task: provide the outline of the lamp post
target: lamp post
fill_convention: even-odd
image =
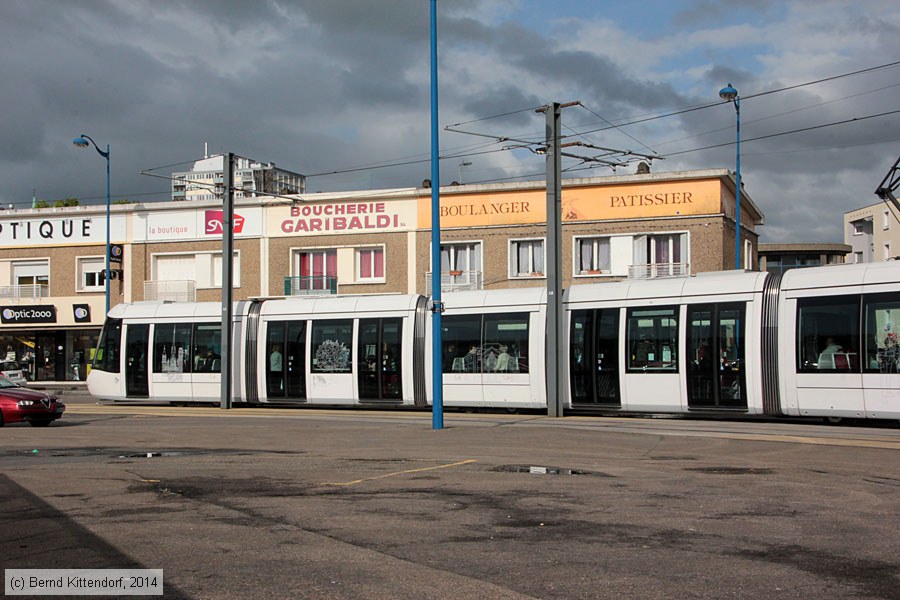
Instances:
[[[105,304],[104,321],[110,310],[110,211],[111,207],[110,196],[110,149],[107,143],[105,151],[101,150],[93,139],[83,133],[81,136],[73,140],[73,144],[79,148],[86,148],[92,145],[101,156],[106,159],[106,237],[105,260]]]
[[[735,214],[736,242],[735,240],[736,258],[736,269],[742,269],[741,256],[741,249],[742,243],[741,236],[740,213],[741,178],[740,163],[740,97],[738,91],[730,83],[719,91],[719,97],[728,102],[733,102],[736,110],[736,186],[735,195],[736,199]]]

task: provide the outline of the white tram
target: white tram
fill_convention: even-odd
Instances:
[[[566,350],[559,366],[568,384],[564,405],[568,411],[605,413],[662,413],[900,419],[900,344],[900,264],[890,262],[795,269],[779,277],[765,273],[729,271],[679,278],[571,286],[562,299]],[[426,407],[431,403],[432,329],[427,297],[417,295],[380,295],[250,300],[235,303],[232,345],[235,403]],[[546,408],[546,291],[538,288],[447,293],[442,318],[443,400],[447,407]],[[115,306],[109,314],[87,384],[92,395],[109,400],[159,400],[179,403],[220,401],[220,303],[138,303]]]

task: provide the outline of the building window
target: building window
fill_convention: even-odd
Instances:
[[[891,249],[891,245],[890,242],[888,242],[883,244],[883,260],[887,261],[891,259],[892,257]]]
[[[384,248],[380,247],[378,248],[365,248],[357,249],[356,254],[356,277],[357,281],[384,281]]]
[[[39,260],[17,261],[12,262],[12,284],[18,286],[28,286],[35,290],[38,286],[46,291],[49,287],[49,269],[50,271],[49,259]]]
[[[593,238],[575,238],[575,275],[586,275],[609,274],[611,270],[610,247],[610,239],[607,237],[597,237]]]
[[[441,257],[441,273],[444,274],[450,273],[463,275],[470,271],[481,271],[482,244],[479,242],[467,243],[442,244],[440,249]]]
[[[864,262],[863,253],[862,251],[856,251],[858,252],[854,252],[854,262],[857,264],[862,263]]]
[[[883,230],[888,230],[890,227],[890,213],[888,210],[884,210],[883,213]]]
[[[102,272],[105,268],[105,262],[104,257],[81,257],[77,259],[77,274],[78,286],[77,291],[84,292],[90,292],[103,291],[105,288],[105,282],[102,276]]]
[[[208,252],[206,253],[178,254],[154,255],[153,260],[152,276],[155,281],[195,281],[197,289],[210,289],[222,287],[222,252]],[[240,288],[240,254],[237,250],[233,256],[233,287]]]
[[[333,249],[317,249],[315,250],[305,250],[297,252],[294,270],[301,278],[301,289],[322,289],[326,290],[331,288],[330,282],[337,279],[337,251]]]
[[[689,275],[689,265],[687,261],[688,253],[688,233],[669,233],[671,234],[647,235],[638,235],[633,238],[634,248],[633,255],[636,274],[646,277],[663,277]]]
[[[509,275],[514,278],[519,277],[545,276],[544,255],[544,241],[541,239],[531,240],[514,240],[510,241],[510,254],[509,252],[510,266]]]

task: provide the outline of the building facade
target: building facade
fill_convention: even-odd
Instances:
[[[844,242],[852,247],[851,258],[847,262],[876,262],[896,259],[900,254],[900,212],[895,205],[889,202],[881,202],[844,213]]]
[[[441,264],[436,270],[430,265],[431,189],[406,189],[268,197],[244,197],[235,199],[233,272],[235,300],[301,294],[429,293],[438,280],[445,293],[456,290],[535,287],[546,286],[546,190],[542,182],[453,186],[441,189]],[[734,176],[727,170],[708,170],[564,180],[562,196],[563,286],[633,278],[673,277],[734,268]],[[84,378],[104,319],[105,206],[6,211],[0,217],[0,348],[22,363],[33,380],[72,380]],[[120,249],[109,281],[111,305],[145,300],[222,301],[222,201],[195,201],[111,206],[111,244]],[[743,191],[741,232],[747,268],[756,268],[757,228],[764,218],[749,196]]]
[[[234,156],[233,183],[235,198],[254,197],[265,195],[277,195],[302,194],[305,190],[305,179],[303,175],[275,167],[275,163],[265,163],[244,157]],[[189,171],[172,173],[172,201],[196,201],[221,200],[224,187],[225,155],[217,154],[195,162]]]
[[[846,244],[804,243],[790,243],[786,244],[762,243],[758,247],[759,270],[779,275],[791,269],[845,263],[853,248]]]

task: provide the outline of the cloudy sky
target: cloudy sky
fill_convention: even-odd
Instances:
[[[552,101],[583,103],[562,111],[565,140],[654,155],[653,172],[735,167],[735,110],[718,99],[718,90],[730,81],[742,94],[742,174],[746,190],[767,216],[762,241],[842,242],[842,213],[880,201],[872,194],[900,153],[900,63],[900,4],[894,0],[646,0],[636,3],[601,0],[438,0],[438,29],[442,184],[461,178],[466,183],[533,179],[544,171],[544,159],[497,137],[539,142],[545,118],[532,109]],[[0,203],[25,208],[37,199],[80,198],[83,204],[106,201],[103,159],[70,143],[83,132],[112,149],[112,196],[146,202],[167,199],[170,182],[139,174],[144,169],[167,175],[204,153],[231,151],[308,175],[307,191],[334,191],[417,186],[429,176],[430,128],[429,4],[428,0],[212,0],[139,2],[135,0],[3,0],[0,4]],[[614,175],[609,167],[566,159],[567,176]],[[576,147],[572,152],[595,157],[602,151]],[[633,163],[614,172],[634,173]]]

